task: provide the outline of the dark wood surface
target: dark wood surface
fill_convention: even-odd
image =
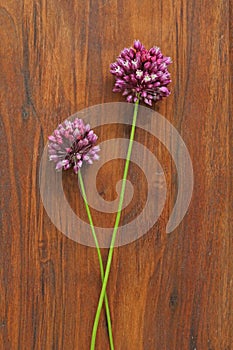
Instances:
[[[169,190],[165,207],[159,220],[147,234],[134,243],[115,249],[108,288],[116,350],[233,350],[233,313],[232,176],[232,132],[230,103],[232,96],[232,44],[233,2],[225,0],[129,1],[0,0],[1,41],[0,45],[1,161],[1,204],[0,261],[1,271],[0,300],[0,348],[6,350],[26,349],[69,350],[89,349],[92,325],[101,285],[96,250],[71,241],[54,227],[43,208],[39,193],[38,174],[40,160],[47,137],[60,122],[73,113],[86,107],[105,102],[124,101],[120,94],[112,94],[113,78],[109,73],[109,65],[123,48],[131,45],[134,39],[139,39],[148,47],[159,45],[165,54],[173,57],[172,74],[172,95],[156,107],[180,132],[189,150],[193,162],[195,181],[193,196],[188,212],[179,227],[168,236],[164,231],[173,206],[177,189],[176,170],[169,155],[159,143],[138,130],[136,138],[152,150],[163,165]],[[115,183],[124,164],[115,162],[112,166],[102,169],[106,177],[113,176],[112,185],[107,181],[105,190],[110,198],[115,196]],[[108,349],[106,321],[103,313],[101,317],[96,349]],[[66,191],[73,208],[79,199],[77,191]],[[103,134],[106,140],[118,132],[117,128],[106,128]],[[108,250],[102,249],[103,257],[106,262]],[[114,216],[108,216],[109,225],[114,222]],[[75,187],[73,177],[68,184]],[[141,193],[147,185],[142,182]]]

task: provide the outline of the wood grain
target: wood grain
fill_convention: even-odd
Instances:
[[[123,48],[129,46],[138,38],[148,47],[158,44],[165,53],[173,58],[172,73],[172,95],[156,107],[180,132],[189,150],[193,162],[195,181],[193,196],[188,212],[180,225],[173,233],[166,235],[165,228],[175,200],[178,186],[175,167],[170,156],[159,142],[137,129],[136,139],[152,150],[163,165],[169,190],[165,208],[159,220],[146,236],[131,244],[115,249],[108,289],[116,350],[233,350],[233,303],[232,184],[232,142],[233,136],[231,120],[232,107],[233,17],[233,2],[225,0],[116,1],[12,0],[0,0],[1,42],[0,46],[1,184],[1,206],[0,263],[1,267],[0,348],[5,350],[28,349],[81,350],[89,348],[92,325],[101,286],[97,255],[95,249],[77,244],[60,233],[51,222],[43,208],[39,191],[39,163],[47,137],[64,118],[88,106],[113,101],[124,101],[120,95],[112,93],[113,78],[109,73],[109,65]],[[103,176],[113,176],[112,186],[107,181],[102,192],[114,199],[116,182],[124,163],[103,167]],[[101,318],[96,349],[108,349],[106,321],[103,313]],[[83,205],[78,193],[67,190],[67,196],[74,209]],[[119,132],[129,134],[120,126],[102,131],[106,140]],[[146,184],[142,178],[141,192],[145,195]],[[111,225],[115,217],[109,216],[106,221]],[[107,250],[103,249],[104,262],[107,257]],[[76,186],[72,178],[69,186]],[[131,168],[131,178],[136,168]]]

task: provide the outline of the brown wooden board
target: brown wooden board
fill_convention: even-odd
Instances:
[[[147,48],[157,44],[173,61],[170,70],[172,75],[171,96],[153,107],[169,120],[182,136],[190,153],[194,170],[194,190],[189,209],[184,219],[174,232],[166,235],[165,228],[175,201],[178,187],[175,165],[165,147],[153,137],[137,128],[135,138],[154,153],[164,168],[168,189],[166,203],[160,218],[150,231],[136,242],[115,249],[108,287],[108,293],[113,325],[115,350],[233,350],[233,315],[232,174],[232,94],[233,2],[225,0],[92,1],[64,0],[0,0],[0,42],[1,208],[0,255],[1,280],[0,289],[0,348],[4,350],[62,350],[89,350],[93,322],[101,285],[99,268],[96,250],[74,242],[57,230],[44,210],[39,191],[39,165],[45,143],[56,126],[68,116],[84,108],[102,103],[124,101],[122,95],[112,93],[114,79],[109,72],[109,65],[124,47],[132,45],[134,39],[140,39]],[[115,199],[115,185],[123,173],[124,161],[115,162],[102,168],[102,177],[112,177],[112,181],[97,181],[100,193],[108,199]],[[63,182],[66,195],[73,209],[87,220],[82,200],[79,194],[76,175],[64,173]],[[137,215],[139,209],[136,204],[146,192],[146,181],[135,165],[130,165],[129,177],[135,184],[136,197],[130,209],[131,215]],[[129,128],[121,125],[99,128],[99,138],[109,139],[118,135],[129,138]],[[98,333],[96,349],[109,349],[105,316],[102,312]],[[105,221],[111,227],[114,223],[114,215],[107,214]],[[93,220],[103,220],[98,213],[93,211]],[[108,251],[102,248],[103,259],[106,263]],[[125,209],[122,220],[130,213]],[[137,187],[140,182],[140,192]]]

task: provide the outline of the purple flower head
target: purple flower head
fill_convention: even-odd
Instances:
[[[94,131],[90,129],[90,125],[88,124],[85,125],[82,119],[77,118],[73,121],[66,121],[58,126],[58,128],[54,131],[52,135],[48,137],[49,141],[48,149],[49,155],[49,160],[53,161],[56,165],[56,170],[66,170],[72,167],[76,174],[81,167],[84,162],[91,164],[94,162],[92,161],[100,159],[98,153],[100,149],[99,146],[94,146],[98,138]]]
[[[151,106],[153,101],[157,102],[163,98],[169,96],[170,92],[167,86],[171,81],[169,72],[168,71],[168,65],[172,63],[171,57],[165,57],[161,52],[160,48],[156,47],[146,50],[139,40],[134,40],[134,47],[123,49],[116,61],[110,65],[110,72],[114,75],[116,80],[113,91],[116,92],[122,92],[122,95],[125,96],[128,102],[136,102],[139,98],[147,104]]]

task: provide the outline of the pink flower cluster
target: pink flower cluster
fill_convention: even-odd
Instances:
[[[63,123],[59,125],[52,135],[48,137],[49,141],[48,149],[49,155],[50,160],[56,163],[56,170],[66,170],[72,167],[76,174],[83,164],[85,162],[92,164],[94,159],[98,161],[99,157],[98,153],[100,149],[99,146],[94,146],[97,141],[97,136],[94,131],[90,129],[90,125],[88,124],[85,125],[82,119],[76,118],[73,122],[67,120]]]
[[[116,92],[122,92],[123,96],[126,96],[128,102],[135,102],[139,99],[142,100],[147,104],[151,106],[153,101],[157,102],[163,98],[168,96],[170,92],[167,86],[171,81],[169,72],[168,71],[168,65],[170,65],[172,61],[170,57],[164,57],[159,47],[153,47],[147,51],[138,39],[136,40],[133,47],[124,49],[120,54],[116,61],[110,65],[110,72],[116,77],[115,85],[113,91]]]

